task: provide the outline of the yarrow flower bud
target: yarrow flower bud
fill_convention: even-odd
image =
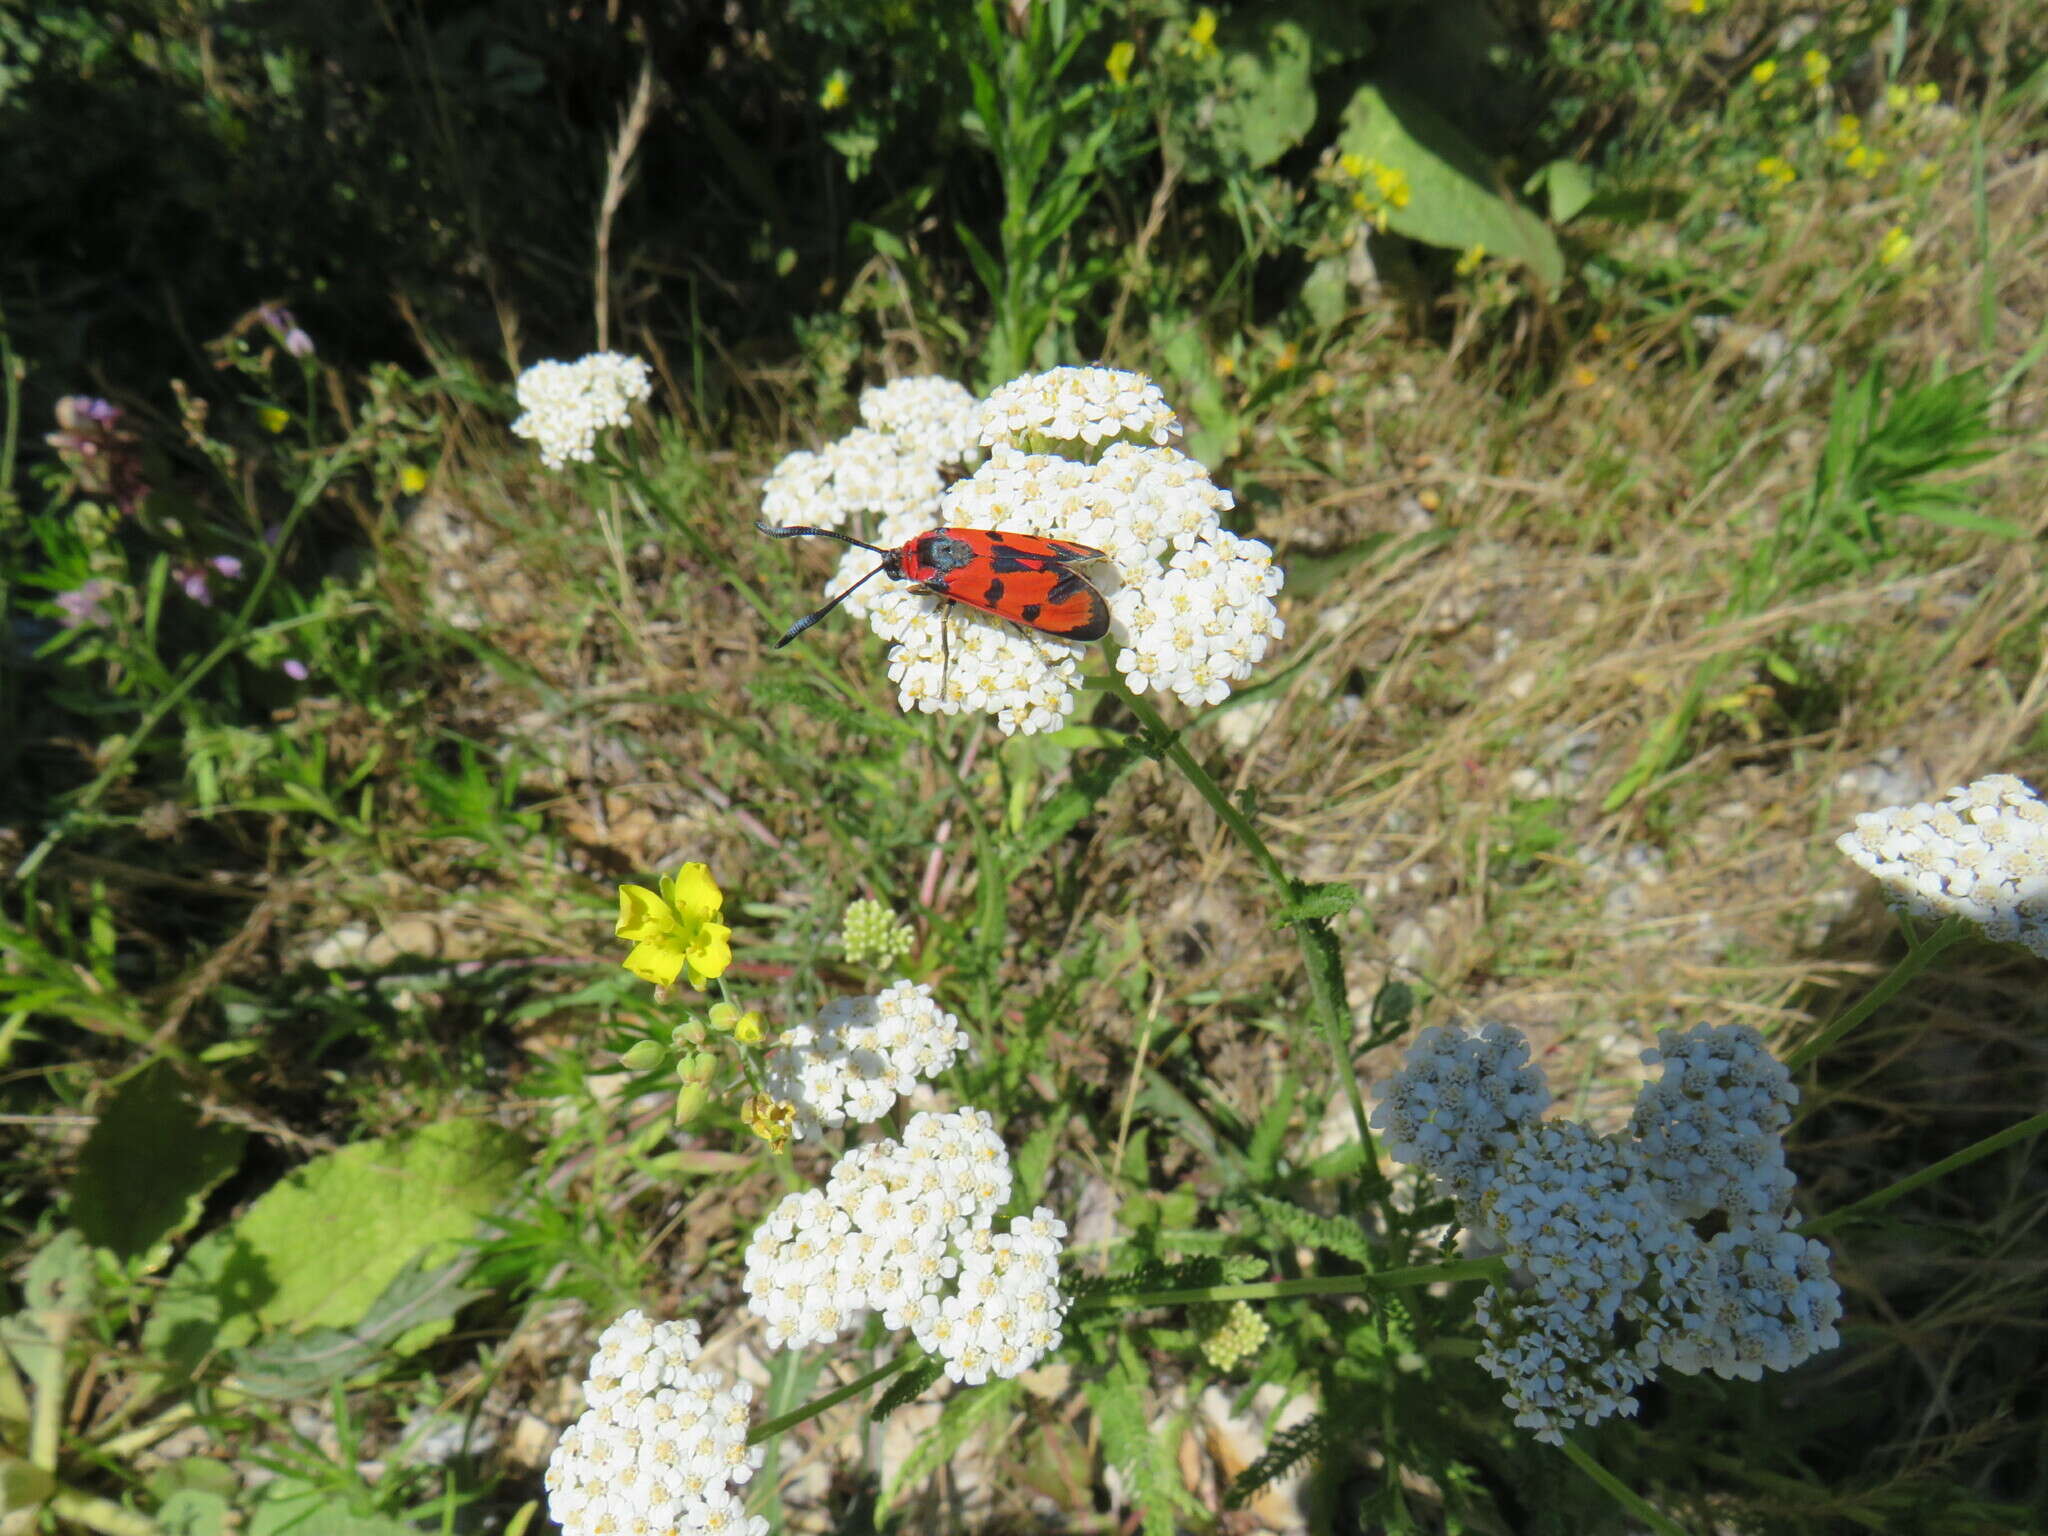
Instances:
[[[1936,805],[1921,803],[1860,814],[1853,831],[1838,838],[1837,848],[1879,881],[1893,910],[1934,922],[1952,915],[1967,919],[1995,941],[2019,943],[2038,956],[2048,959],[2048,807],[2020,778],[2000,773],[1952,790],[1948,799]]]
[[[630,424],[632,404],[647,400],[651,394],[651,372],[642,359],[610,352],[590,354],[574,363],[543,361],[523,371],[515,388],[522,413],[510,426],[514,434],[537,441],[546,468],[561,469],[570,461],[592,461],[597,437],[602,430]]]
[[[1230,1372],[1241,1361],[1263,1349],[1271,1330],[1261,1315],[1246,1302],[1240,1299],[1226,1308],[1219,1308],[1220,1317],[1207,1332],[1201,1342],[1202,1353],[1211,1366],[1220,1372]]]
[[[848,963],[882,969],[894,965],[915,947],[915,933],[908,925],[900,921],[886,903],[862,898],[849,903],[843,916],[840,943]]]
[[[767,1091],[796,1108],[798,1137],[815,1137],[823,1127],[871,1123],[890,1111],[899,1096],[910,1093],[920,1079],[931,1079],[950,1068],[969,1043],[955,1016],[939,1008],[929,986],[902,981],[873,996],[839,999],[827,1004],[814,1022],[797,1026],[784,1033],[763,1064]]]
[[[969,1384],[1021,1374],[1059,1345],[1066,1304],[1056,1281],[1066,1227],[1045,1207],[1011,1221],[1007,1235],[991,1232],[994,1216],[1010,1197],[1011,1175],[1007,1153],[987,1113],[967,1108],[950,1114],[922,1113],[912,1118],[901,1142],[884,1140],[857,1148],[836,1163],[825,1188],[785,1196],[759,1228],[747,1252],[744,1287],[771,1345],[800,1345],[839,1338],[875,1311],[889,1328],[911,1327],[923,1348],[945,1360],[950,1377]]]
[[[1764,1369],[1787,1369],[1836,1342],[1841,1305],[1824,1246],[1798,1236],[1781,1139],[1797,1096],[1784,1069],[1746,1025],[1664,1031],[1644,1060],[1665,1066],[1661,1079],[1643,1088],[1628,1135],[1600,1137],[1575,1122],[1537,1120],[1550,1095],[1518,1032],[1492,1024],[1479,1036],[1425,1030],[1383,1092],[1372,1123],[1386,1132],[1395,1159],[1420,1165],[1456,1197],[1460,1218],[1514,1262],[1514,1285],[1489,1288],[1480,1299],[1481,1367],[1503,1382],[1517,1424],[1556,1444],[1570,1428],[1636,1409],[1633,1391],[1661,1368],[1755,1378]],[[1707,1239],[1693,1223],[1701,1218],[1725,1219],[1727,1229]]]
[[[752,1388],[714,1369],[694,1369],[701,1348],[695,1321],[652,1324],[638,1310],[627,1313],[603,1333],[584,1388],[588,1408],[557,1445],[545,1474],[550,1514],[568,1536],[606,1536],[628,1530],[689,1536],[766,1536],[766,1518],[746,1516],[739,1492],[763,1462],[764,1450],[746,1443],[752,1420]]]

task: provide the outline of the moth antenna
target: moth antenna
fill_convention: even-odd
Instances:
[[[795,525],[779,526],[757,521],[756,530],[770,537],[787,538],[806,536],[824,537],[884,555],[892,552],[881,547],[836,531],[811,526]]]

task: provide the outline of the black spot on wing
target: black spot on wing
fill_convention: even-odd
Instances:
[[[1042,605],[1034,603],[1026,605],[1020,609],[1020,617],[1026,624],[1033,624],[1037,622],[1042,611]]]
[[[982,595],[982,601],[992,608],[1001,601],[1006,589],[1001,579],[991,579],[987,584]]]

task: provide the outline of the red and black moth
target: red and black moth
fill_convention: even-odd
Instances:
[[[757,522],[758,531],[775,538],[824,537],[879,554],[882,563],[794,625],[775,644],[787,645],[878,573],[915,584],[915,590],[960,603],[1024,627],[1069,640],[1093,643],[1108,633],[1111,613],[1103,596],[1075,567],[1106,558],[1104,551],[1069,541],[1004,531],[943,527],[918,533],[896,549],[885,548],[830,530],[806,526],[777,526]]]

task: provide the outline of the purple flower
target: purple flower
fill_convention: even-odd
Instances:
[[[305,663],[297,658],[287,658],[281,663],[281,668],[289,678],[301,682],[305,681],[309,675],[309,669]]]
[[[232,555],[219,555],[208,560],[207,564],[224,577],[230,579],[239,579],[243,570],[243,564],[239,557]]]
[[[102,578],[92,578],[76,588],[57,594],[53,602],[63,612],[62,627],[70,629],[103,624],[107,618],[103,604],[110,591],[110,584]]]
[[[281,304],[267,303],[255,310],[255,318],[268,329],[290,355],[296,358],[304,358],[314,354],[315,346],[311,336],[299,326],[291,311]]]
[[[102,398],[79,395],[62,397],[54,408],[58,430],[45,436],[45,441],[57,454],[76,489],[87,495],[109,497],[123,513],[132,513],[150,490],[142,475],[136,435],[118,427],[123,411]]]
[[[174,567],[173,576],[187,597],[203,606],[211,607],[213,601],[207,577],[207,568],[202,564],[188,563]]]

